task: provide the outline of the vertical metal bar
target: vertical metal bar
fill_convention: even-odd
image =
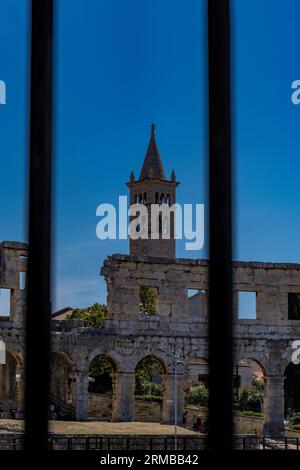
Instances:
[[[221,452],[232,448],[232,379],[233,371],[232,348],[232,213],[231,190],[231,133],[230,88],[230,23],[229,0],[208,0],[208,50],[209,72],[209,174],[210,254],[209,287],[209,361],[210,368],[209,381],[209,448]],[[220,425],[222,429],[222,439],[220,439]]]
[[[30,152],[29,175],[29,251],[28,274],[28,299],[26,323],[26,382],[25,405],[26,432],[25,437],[25,448],[30,451],[47,450],[48,442],[48,409],[49,365],[50,337],[50,316],[51,310],[50,301],[51,243],[51,190],[52,118],[52,46],[53,14],[53,0],[31,0],[31,68],[30,113]]]

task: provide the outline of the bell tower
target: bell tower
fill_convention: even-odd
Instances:
[[[157,239],[151,238],[151,227],[156,222],[151,220],[151,205],[155,204],[172,206],[176,201],[176,189],[179,184],[177,180],[173,169],[170,180],[167,179],[165,173],[156,141],[155,132],[155,125],[152,123],[151,128],[150,140],[141,171],[138,179],[136,180],[133,172],[131,171],[130,180],[127,184],[130,190],[130,205],[138,203],[146,206],[148,213],[148,238],[130,239],[130,256],[150,256],[175,258],[176,254],[175,252],[174,223],[174,216],[171,212],[169,232],[170,234],[169,238],[164,238],[163,234],[164,230],[164,224],[163,215],[160,215]]]

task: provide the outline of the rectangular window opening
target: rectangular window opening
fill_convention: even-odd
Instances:
[[[187,294],[189,298],[194,296],[202,292],[197,289],[187,289]]]
[[[4,288],[0,288],[0,316],[5,316],[9,317],[10,315],[11,292],[11,289]]]
[[[20,290],[24,290],[26,287],[26,272],[20,272],[19,275],[19,288]]]
[[[153,315],[157,314],[157,303],[158,289],[155,287],[141,286],[140,289],[140,297],[139,310],[140,314],[145,315]]]
[[[288,319],[291,320],[300,320],[300,293],[288,293]]]
[[[252,292],[240,291],[238,293],[238,319],[256,319],[256,292],[250,291]]]

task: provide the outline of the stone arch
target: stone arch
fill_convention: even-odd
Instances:
[[[116,377],[119,370],[118,365],[114,358],[106,354],[96,354],[89,363],[88,392],[88,414],[90,418],[101,420],[110,421],[112,420],[115,403],[115,398],[116,394],[115,385]]]
[[[197,355],[195,357],[191,351],[187,356],[185,361],[184,384],[184,411],[183,424],[188,427],[198,431],[199,432],[206,432],[206,430],[208,419],[208,397],[209,375],[209,365],[207,357]]]
[[[5,364],[0,364],[0,401],[3,412],[3,417],[12,417],[21,418],[23,417],[24,397],[24,362],[22,357],[19,353],[12,349],[8,348],[5,353]]]
[[[124,369],[124,356],[120,355],[116,350],[109,340],[102,338],[102,345],[94,348],[89,351],[85,360],[84,363],[88,365],[88,369],[93,360],[98,356],[105,356],[109,358],[115,366],[117,371]]]
[[[299,415],[300,411],[300,364],[295,364],[291,361],[286,367],[284,373],[284,413],[286,418],[291,419],[295,419],[295,415]],[[298,421],[294,424],[299,424]]]
[[[268,388],[267,379],[267,372],[263,358],[255,354],[246,354],[244,350],[244,354],[240,354],[234,359],[233,375],[233,379],[234,417],[234,429],[237,434],[245,433],[252,434],[263,434],[264,423],[265,419],[268,414],[268,410],[269,402],[267,392]],[[266,413],[264,412],[266,407]]]
[[[204,383],[208,385],[209,366],[207,357],[191,356],[191,355],[186,358],[185,365],[185,376],[187,380],[192,380]]]
[[[145,358],[149,356],[153,356],[160,364],[163,370],[164,375],[173,372],[174,361],[171,356],[162,351],[157,352],[157,350],[150,347],[148,347],[141,352],[133,354],[135,356],[130,358],[130,364],[128,364],[128,370],[134,373],[139,362]]]
[[[257,409],[252,410],[263,413],[263,398],[264,384],[266,376],[266,370],[262,363],[256,359],[250,356],[235,361],[234,365],[233,378],[234,378],[233,383],[235,394],[235,398],[237,402],[240,400],[239,391],[245,389],[253,389],[253,393],[257,388],[257,396],[261,396],[261,402],[259,406],[257,405]],[[256,405],[253,404],[254,409]]]
[[[160,422],[162,419],[162,407],[165,391],[165,379],[167,371],[164,361],[157,354],[145,354],[137,363],[135,369],[135,419],[138,421],[147,421]]]
[[[253,361],[258,364],[258,365],[262,370],[266,376],[272,373],[273,364],[271,364],[269,358],[265,352],[260,353],[255,351],[256,343],[251,343],[249,348],[240,348],[235,352],[234,357],[234,364],[241,361],[246,359]],[[265,350],[269,349],[266,346]]]
[[[52,352],[50,359],[50,419],[73,419],[75,415],[76,383],[76,367],[71,357],[66,353],[62,351],[57,352]]]

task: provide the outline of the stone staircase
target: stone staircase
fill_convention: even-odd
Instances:
[[[62,419],[62,420],[66,419],[70,420],[75,419],[75,409],[73,405],[65,403],[65,402],[56,396],[52,394],[51,393],[50,399],[50,403],[54,405],[56,409],[57,419]]]

